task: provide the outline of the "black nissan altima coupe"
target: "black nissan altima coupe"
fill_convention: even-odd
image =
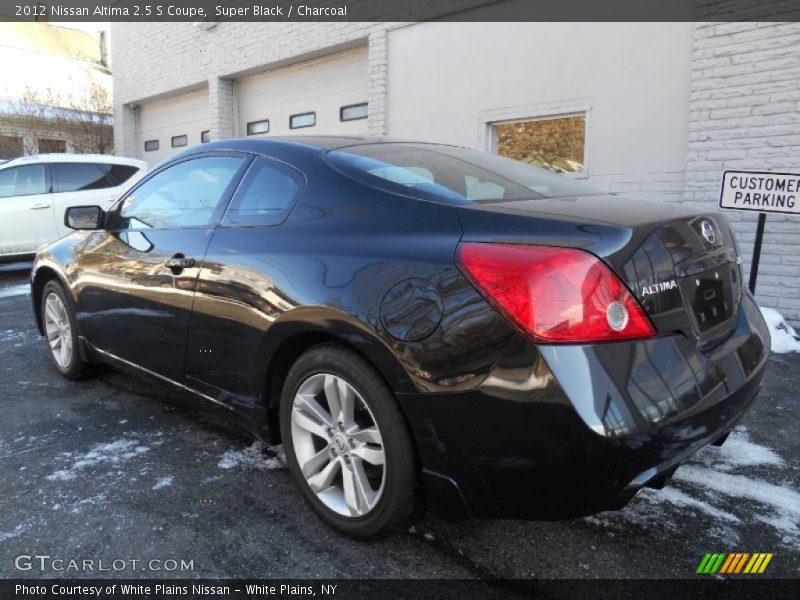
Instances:
[[[367,539],[398,529],[422,507],[450,519],[477,517],[569,518],[621,507],[644,487],[662,487],[679,465],[707,444],[721,444],[757,395],[768,355],[769,333],[751,294],[744,288],[737,246],[726,217],[671,204],[642,202],[606,194],[571,179],[487,153],[444,145],[337,137],[221,141],[186,150],[162,163],[106,212],[97,207],[70,207],[64,221],[76,231],[39,251],[32,274],[34,314],[57,368],[68,380],[87,375],[100,361],[157,378],[225,407],[259,438],[284,447],[289,469],[307,503],[324,521],[345,534]]]

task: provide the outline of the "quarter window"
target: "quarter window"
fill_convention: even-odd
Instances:
[[[272,225],[280,223],[284,220],[289,209],[304,187],[303,177],[291,168],[269,159],[258,158],[245,176],[223,219],[223,224],[243,226]]]
[[[27,165],[0,170],[0,197],[20,196],[42,194],[47,192],[45,169],[43,165]]]
[[[344,122],[353,120],[366,119],[368,116],[368,103],[361,103],[352,105],[344,106],[340,107],[340,121]]]
[[[116,185],[108,176],[106,170],[95,164],[91,163],[53,163],[52,167],[54,175],[55,192],[70,192],[84,190],[104,189]]]
[[[585,160],[586,114],[573,115],[493,124],[497,154],[558,173],[584,173]]]
[[[181,162],[156,173],[138,187],[124,200],[119,215],[119,227],[125,229],[188,227],[209,225],[216,209],[243,162],[243,158],[214,156],[197,158]]]
[[[144,142],[144,150],[147,152],[155,151],[159,150],[159,140],[149,140]]]
[[[134,166],[118,164],[112,164],[110,165],[106,165],[112,177],[118,185],[124,183],[140,170],[139,168]]]
[[[171,137],[171,146],[174,148],[187,146],[188,142],[188,138],[186,134],[175,136]]]
[[[247,136],[254,135],[265,134],[269,132],[270,128],[269,119],[265,120],[257,121],[247,123]]]
[[[298,114],[290,116],[290,129],[294,129],[314,126],[316,123],[316,112],[308,112],[306,113]]]

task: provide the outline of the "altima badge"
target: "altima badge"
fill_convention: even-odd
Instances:
[[[644,296],[650,295],[661,292],[677,288],[677,284],[675,280],[671,280],[669,281],[656,283],[651,285],[643,286],[641,295]]]

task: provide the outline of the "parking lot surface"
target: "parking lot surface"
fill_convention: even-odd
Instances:
[[[690,578],[706,552],[774,552],[773,559],[763,577],[800,577],[800,354],[771,357],[761,394],[752,410],[722,448],[703,449],[663,490],[645,490],[623,510],[566,522],[478,521],[452,524],[426,516],[400,535],[372,544],[354,542],[332,532],[305,506],[280,458],[279,449],[266,448],[229,424],[219,410],[110,368],[93,379],[74,383],[63,380],[52,366],[46,347],[33,322],[26,272],[0,273],[0,513],[0,577],[32,577],[68,575],[51,568],[17,571],[13,561],[19,554],[37,554],[66,559],[138,559],[154,570],[122,571],[117,576],[305,578],[474,578]],[[167,560],[191,561],[191,570],[164,571]],[[110,576],[92,571],[67,573],[77,577]]]

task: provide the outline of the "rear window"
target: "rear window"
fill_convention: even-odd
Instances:
[[[329,152],[327,156],[333,166],[355,179],[396,193],[452,203],[492,202],[547,198],[571,197],[604,194],[595,188],[568,178],[521,162],[474,150],[430,144],[385,143],[354,146]]]

